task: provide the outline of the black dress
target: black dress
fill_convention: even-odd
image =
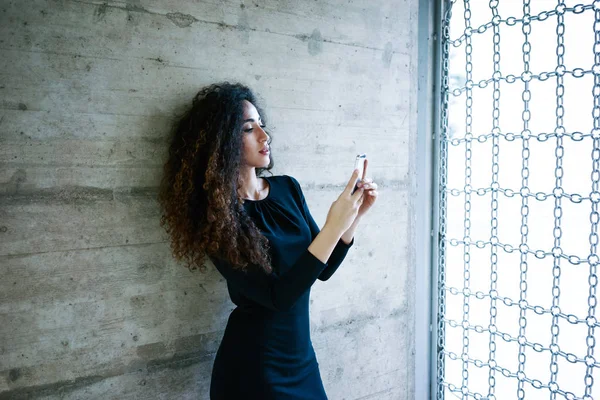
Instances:
[[[317,279],[324,281],[330,278],[340,265],[354,241],[347,245],[340,239],[327,263],[323,263],[307,250],[309,246],[320,230],[310,214],[299,184],[295,178],[284,175],[265,178],[271,186],[267,198],[255,201],[248,200],[243,204],[246,211],[270,243],[270,251],[273,273],[269,275],[256,267],[249,266],[247,273],[234,269],[222,260],[210,257],[216,267],[226,280],[231,300],[237,306],[231,313],[213,365],[209,397],[213,400],[260,399],[265,400],[327,400],[310,336],[309,311],[310,288]]]

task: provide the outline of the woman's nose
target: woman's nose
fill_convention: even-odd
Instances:
[[[268,140],[269,138],[269,136],[263,128],[260,128],[261,132],[262,132],[261,139],[262,140]]]

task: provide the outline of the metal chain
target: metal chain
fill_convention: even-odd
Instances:
[[[467,88],[466,93],[465,138],[465,157],[464,186],[465,192],[464,211],[463,230],[464,234],[463,271],[463,283],[465,290],[469,290],[470,284],[470,253],[471,202],[470,191],[466,190],[471,187],[471,179],[472,171],[471,167],[472,155],[471,143],[472,129],[472,107],[473,103],[471,82],[472,84],[472,47],[470,33],[466,35],[465,55],[465,61],[466,84]],[[463,296],[463,310],[462,367],[462,383],[461,390],[463,400],[468,398],[468,381],[469,373],[468,368],[469,340],[469,330],[465,328],[469,324],[470,296]],[[470,32],[471,14],[469,0],[464,0],[464,10],[465,32]]]
[[[562,69],[557,71],[547,72],[542,72],[538,74],[530,72],[526,77],[522,74],[518,76],[511,74],[507,75],[506,77],[500,76],[499,79],[508,83],[523,82],[526,80],[534,80],[545,81],[558,75],[570,75],[575,78],[582,78],[588,75],[593,75],[594,73],[593,69],[587,70],[580,68],[576,68],[572,70]],[[494,78],[480,80],[478,83],[472,83],[472,87],[486,88],[490,82],[492,82]],[[451,94],[456,97],[461,95],[466,90],[466,86],[461,87],[458,87],[451,90]]]
[[[587,317],[582,319],[573,314],[566,314],[559,310],[546,309],[540,305],[534,306],[531,305],[527,302],[521,303],[508,297],[504,297],[496,293],[485,293],[480,291],[474,292],[470,290],[460,289],[451,286],[446,288],[446,291],[454,295],[473,296],[478,299],[482,299],[489,297],[501,302],[508,307],[518,306],[534,312],[539,315],[552,314],[556,314],[557,316],[574,325],[579,324],[584,324],[587,326],[592,326],[600,328],[600,324],[597,319],[590,321]],[[544,349],[550,350],[550,347],[544,347]]]
[[[562,249],[558,252],[539,250],[534,250],[528,247],[523,250],[541,260],[545,259],[547,257],[559,257],[567,261],[573,265],[577,265],[588,262],[589,255],[583,258],[573,255],[566,254]],[[508,244],[502,243],[493,239],[494,240],[487,241],[479,240],[470,242],[469,244],[478,248],[478,249],[482,249],[488,246],[496,245],[508,254],[522,250],[521,246],[515,246]],[[456,239],[444,239],[449,244],[455,247],[464,245],[464,241]]]
[[[592,171],[591,175],[592,185],[592,189],[590,194],[591,202],[591,212],[590,216],[591,232],[589,236],[590,250],[590,254],[588,259],[589,267],[589,273],[588,282],[589,286],[588,299],[588,329],[586,341],[587,347],[586,360],[585,389],[584,400],[592,400],[592,388],[594,380],[592,375],[595,362],[594,354],[595,342],[595,337],[594,333],[596,320],[595,313],[597,303],[596,290],[598,282],[597,271],[599,260],[597,249],[599,239],[598,232],[598,225],[600,217],[598,210],[598,204],[600,201],[600,142],[600,75],[595,73],[593,91],[594,105],[592,114],[593,120],[592,139],[593,137],[593,148],[591,153],[592,159]],[[599,2],[595,2],[595,18],[593,27],[595,40],[594,47],[594,68],[600,67],[600,6]]]
[[[567,7],[562,3],[560,3],[554,10],[548,11],[541,11],[538,15],[530,17],[529,21],[543,21],[555,15],[563,14],[567,12],[571,12],[574,14],[580,14],[587,10],[591,10],[594,9],[594,5],[590,4],[587,5],[579,4],[572,7]],[[472,29],[473,33],[477,33],[482,34],[495,25],[505,24],[512,27],[518,23],[523,23],[523,19],[518,19],[514,17],[510,17],[506,19],[501,19],[500,16],[494,16],[495,18],[491,21],[478,27],[477,29]],[[450,40],[450,44],[455,47],[459,47],[464,42],[466,35],[464,34],[455,40]]]
[[[544,201],[550,198],[565,198],[574,203],[580,203],[585,200],[591,200],[590,196],[582,196],[576,193],[573,194],[565,193],[562,187],[550,193],[539,192],[535,193],[530,192],[528,187],[526,190],[516,190],[505,188],[501,188],[493,189],[490,187],[486,188],[470,188],[470,192],[484,197],[486,194],[495,190],[510,198],[516,195],[529,197],[539,201]],[[466,192],[465,190],[457,189],[450,189],[446,188],[446,192],[451,194],[453,196],[458,196]],[[568,135],[562,134],[563,138]],[[498,136],[502,136],[501,132]],[[591,133],[588,135],[591,137]],[[559,135],[555,135],[556,138]]]
[[[528,197],[523,195],[521,205],[521,223],[520,268],[520,294],[519,335],[518,340],[519,346],[518,361],[519,363],[517,375],[518,382],[517,391],[517,396],[520,400],[525,398],[524,383],[524,372],[526,359],[525,350],[526,335],[525,335],[527,322],[526,315],[526,308],[522,306],[526,302],[527,284],[527,275],[528,265],[527,261],[528,224],[528,216],[529,212]],[[529,105],[531,94],[529,88],[530,80],[524,79],[524,89],[522,96],[524,109],[522,113],[523,126],[522,137],[522,166],[521,175],[522,189],[528,188],[529,170],[529,157],[530,153],[529,144],[529,138],[530,134],[529,127],[530,116]],[[530,60],[531,45],[529,41],[529,36],[531,32],[529,0],[523,0],[523,19],[522,32],[524,36],[524,42],[522,46],[524,70],[524,78],[530,72],[529,64]]]
[[[499,120],[500,114],[500,79],[494,79],[493,84],[492,143],[492,166],[491,199],[491,225],[490,238],[491,246],[490,263],[491,267],[490,274],[490,308],[489,331],[489,346],[488,363],[491,367],[496,365],[496,328],[497,308],[496,304],[498,269],[498,194],[499,184],[498,180],[499,168],[499,156],[500,124]],[[500,78],[500,35],[498,7],[498,0],[490,0],[489,7],[492,13],[493,31],[493,48],[494,52],[493,57],[494,67],[493,78]],[[487,398],[490,400],[496,399],[495,394],[496,381],[494,368],[490,368],[488,378],[488,391]]]
[[[558,369],[558,357],[560,349],[558,343],[558,339],[560,330],[559,326],[560,300],[561,255],[562,251],[561,246],[562,229],[561,225],[562,211],[562,197],[555,195],[554,202],[554,227],[553,231],[554,243],[552,251],[553,255],[553,266],[552,273],[553,277],[552,296],[551,346],[550,379],[549,387],[551,394],[551,400],[556,400],[557,392],[559,388],[557,383]],[[562,165],[564,152],[563,141],[563,135],[565,131],[563,123],[564,109],[564,79],[562,75],[557,75],[556,98],[556,128],[555,126],[556,139],[555,158],[556,156],[555,173],[555,186],[554,191],[556,192],[562,189],[562,184],[563,170]],[[564,55],[565,51],[564,40],[565,27],[564,22],[564,13],[557,13],[557,45],[556,49],[557,61],[557,70],[564,67]],[[564,7],[564,0],[558,0],[558,4],[557,8]]]
[[[449,69],[449,54],[450,22],[452,15],[452,2],[448,2],[442,24],[441,38],[442,42],[442,50],[441,107],[439,149],[439,186],[438,190],[439,202],[439,227],[438,250],[438,273],[437,346],[437,400],[444,400],[445,396],[444,390],[445,372],[445,315],[446,277],[445,273],[446,265],[446,226],[447,198],[445,189],[447,185],[448,131]]]
[[[592,133],[585,133],[577,131],[572,132],[565,132],[562,136],[577,142],[580,142],[588,137],[592,137]],[[553,132],[549,133],[542,132],[530,138],[534,138],[539,142],[545,142],[553,138],[557,137],[557,134]],[[509,132],[507,133],[499,133],[498,135],[505,140],[511,142],[518,139],[522,139],[522,134]],[[490,133],[488,134],[481,134],[473,137],[472,140],[480,143],[484,143],[494,135]],[[453,146],[458,146],[467,139],[464,138],[453,138],[448,142]],[[553,77],[559,76],[555,72],[552,76]],[[498,80],[502,81],[504,80],[501,76]],[[532,79],[534,79],[536,75],[532,75]]]
[[[437,338],[437,399],[444,399],[447,393],[463,399],[496,400],[503,396],[496,386],[498,373],[517,382],[517,398],[524,399],[526,389],[547,389],[551,399],[591,400],[594,368],[600,369],[600,361],[594,357],[596,328],[600,328],[600,322],[595,315],[597,302],[598,266],[600,259],[597,255],[600,196],[600,0],[596,0],[591,4],[567,7],[564,0],[558,0],[553,10],[543,11],[534,17],[530,13],[530,0],[523,0],[523,17],[500,18],[498,0],[488,0],[492,20],[474,30],[471,24],[471,2],[463,0],[464,33],[459,39],[452,41],[449,34],[454,0],[448,0],[442,24],[441,124],[439,138],[439,204]],[[594,32],[594,64],[590,69],[576,68],[567,71],[565,63],[565,17],[567,13],[580,14],[592,9],[595,13]],[[589,132],[569,131],[564,125],[565,76],[576,78],[593,77],[593,128]],[[588,140],[592,143],[592,186],[589,194],[566,193],[563,187],[565,140],[576,142]],[[566,254],[563,249],[563,208],[566,201],[575,205],[591,203],[589,246],[589,254]],[[530,36],[533,22],[543,21],[556,15],[556,49],[557,63],[554,71],[533,73],[530,68],[531,50]],[[562,269],[567,262],[573,266],[582,265],[589,267],[588,282],[588,309],[585,317],[561,311],[561,283]],[[553,132],[530,132],[531,81],[545,81],[550,78],[556,79],[555,127]],[[533,193],[529,187],[529,164],[532,138],[539,143],[555,140],[554,189],[549,193],[541,192]],[[541,202],[553,198],[553,244],[551,249],[530,249],[528,216],[531,199]],[[502,75],[500,68],[500,28],[505,25],[512,26],[521,23],[524,40],[522,47],[523,72],[519,75]],[[500,118],[500,85],[523,82],[522,131],[502,133]],[[530,304],[527,299],[529,263],[532,256],[539,260],[552,259],[551,305]],[[499,236],[500,195],[509,198],[520,195],[520,244],[501,243]],[[477,83],[473,83],[473,36],[484,32],[490,27],[493,31],[493,75]],[[517,189],[500,186],[500,148],[502,143],[521,140],[521,186]],[[510,253],[519,252],[519,297],[515,300],[500,294],[498,282],[500,252]],[[491,130],[473,135],[473,94],[480,88],[484,88],[493,84],[493,105]],[[490,197],[490,239],[472,238],[471,207],[473,194]],[[491,143],[491,181],[489,187],[472,188],[473,152],[489,139]],[[560,327],[563,322],[587,327],[586,355],[579,355],[564,351],[559,345]],[[558,372],[561,359],[573,364],[585,365],[584,391],[582,398],[558,385]],[[490,273],[489,292],[473,290],[471,255],[473,251],[490,247]],[[448,196],[464,196],[463,237],[459,239],[447,237]],[[464,146],[464,183],[462,188],[448,188],[449,146]],[[450,74],[449,61],[450,46],[465,46],[465,80],[463,87],[449,88]],[[527,314],[550,316],[550,340],[546,343],[538,343],[527,339]],[[464,93],[466,100],[465,125],[456,129],[463,137],[449,137],[450,96],[460,96]],[[549,378],[528,376],[525,366],[527,352],[531,350],[549,355]],[[498,340],[518,345],[518,370],[512,371],[497,362]],[[518,333],[514,336],[498,328],[498,306],[519,309]],[[485,326],[470,324],[472,299],[489,301],[489,324]],[[486,334],[489,338],[487,361],[478,360],[470,355],[470,335]],[[486,368],[488,387],[482,394],[474,390],[468,383],[474,372],[471,368]],[[446,317],[447,295],[462,296],[462,318],[458,321]],[[446,365],[452,361],[461,362],[461,383],[445,381]],[[460,353],[451,348],[459,343],[447,342],[446,329],[460,329],[462,341]],[[458,272],[462,270],[462,287],[447,286],[446,275]],[[448,245],[462,248],[462,262],[457,259],[447,260]],[[527,368],[529,376],[537,373]]]

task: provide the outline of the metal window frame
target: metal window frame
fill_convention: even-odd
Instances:
[[[436,327],[438,295],[437,284],[438,266],[438,230],[439,200],[438,189],[439,181],[437,172],[438,166],[441,92],[441,68],[442,64],[441,31],[443,14],[449,0],[419,0],[418,9],[418,28],[417,41],[418,45],[417,66],[418,81],[417,100],[417,162],[416,175],[417,198],[415,204],[416,211],[415,270],[415,378],[415,399],[434,399],[437,392],[437,331]]]

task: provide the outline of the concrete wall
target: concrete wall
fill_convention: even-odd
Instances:
[[[311,310],[312,338],[330,399],[409,399],[414,397],[415,229],[414,217],[417,71],[417,1],[258,0],[216,1],[134,0],[130,1],[2,0],[0,4],[0,375],[0,398],[89,399],[207,399],[210,373],[231,305],[223,278],[213,268],[192,274],[172,259],[155,200],[164,156],[170,117],[204,85],[225,79],[249,84],[264,99],[274,137],[275,174],[291,174],[300,181],[315,219],[322,225],[330,204],[345,186],[357,151],[370,155],[370,174],[381,186],[379,203],[357,232],[355,247],[333,279],[313,286]]]

